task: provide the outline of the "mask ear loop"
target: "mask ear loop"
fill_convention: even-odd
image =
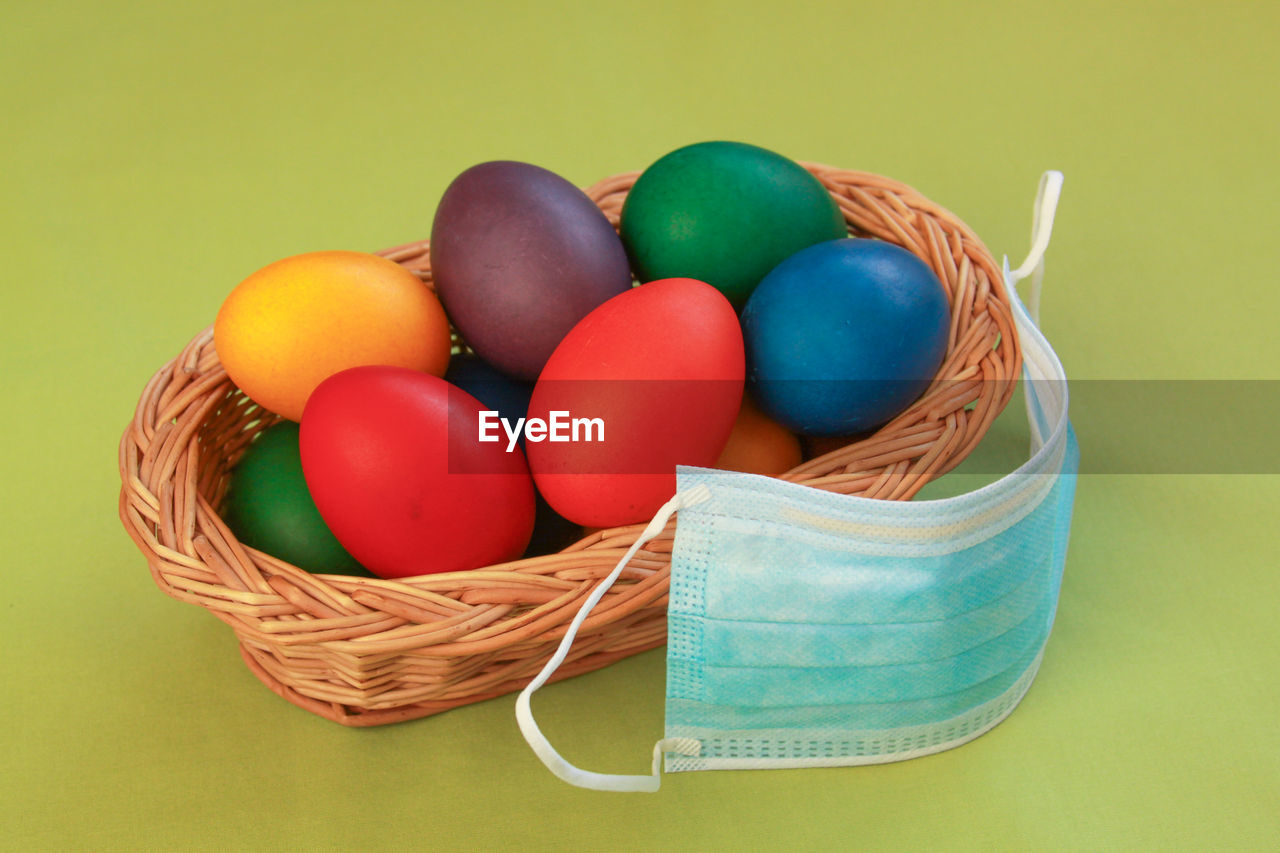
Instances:
[[[1014,286],[1023,279],[1031,276],[1031,286],[1028,302],[1028,312],[1033,322],[1039,327],[1039,311],[1041,288],[1044,270],[1044,256],[1049,244],[1064,179],[1063,173],[1055,170],[1045,171],[1041,177],[1033,210],[1033,220],[1031,232],[1031,247],[1025,261],[1009,275],[1009,286]]]
[[[685,492],[679,493],[662,506],[612,571],[591,593],[569,626],[555,653],[535,678],[521,691],[516,700],[516,718],[522,734],[532,749],[550,771],[564,781],[576,786],[598,790],[632,792],[656,792],[660,785],[660,765],[664,752],[675,752],[682,755],[698,755],[702,747],[698,740],[689,738],[662,738],[654,745],[651,775],[626,775],[604,774],[583,770],[566,761],[549,742],[536,724],[530,706],[530,696],[546,683],[563,662],[582,624],[642,546],[663,531],[670,517],[682,508],[703,502],[711,497],[709,489],[701,484]]]
[[[1025,311],[1036,328],[1040,325],[1039,311],[1044,270],[1044,257],[1049,244],[1064,179],[1063,172],[1050,170],[1042,174],[1033,208],[1033,219],[1031,231],[1031,246],[1027,257],[1016,270],[1010,270],[1007,255],[1003,262],[1003,270],[1007,287],[1013,299],[1017,301],[1016,285],[1021,280],[1030,277],[1031,285]],[[1046,377],[1039,375],[1044,371],[1024,360],[1024,367],[1030,380],[1025,397],[1028,420],[1031,432],[1031,449],[1032,455],[1043,445],[1047,437],[1044,433],[1046,425],[1039,396],[1040,392],[1053,393],[1055,389],[1039,389],[1035,382],[1045,381]],[[1032,355],[1024,351],[1024,356]]]

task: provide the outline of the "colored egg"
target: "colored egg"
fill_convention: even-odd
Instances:
[[[448,366],[451,345],[448,321],[440,302],[427,286],[399,265],[376,255],[343,251],[307,253],[281,260],[262,268],[239,284],[222,304],[214,324],[214,344],[228,375],[252,400],[267,409],[297,422],[312,390],[328,376],[354,366],[376,364],[400,366],[441,376]]]
[[[625,251],[617,234],[600,209],[579,189],[551,171],[522,162],[497,161],[479,164],[463,172],[447,188],[437,208],[431,232],[431,264],[438,293],[461,336],[487,362],[509,375],[533,381],[563,336],[588,312],[633,284]]]
[[[788,428],[807,435],[845,435],[877,428],[908,407],[928,387],[946,355],[950,311],[943,286],[929,267],[912,253],[884,241],[849,238],[820,244],[798,252],[775,268],[758,286],[742,314],[752,391],[764,411]]]
[[[472,396],[429,374],[391,366],[367,366],[344,371],[325,380],[310,397],[301,422],[300,447],[304,476],[319,511],[339,541],[368,569],[384,579],[470,569],[518,558],[529,541],[534,519],[534,490],[524,456],[517,447],[508,452],[504,443],[483,443],[478,440],[478,422],[483,406]]]
[[[530,557],[556,553],[582,538],[585,530],[557,513],[539,493],[536,500],[534,531],[523,556]]]
[[[695,144],[670,152],[645,170],[628,194],[621,215],[620,232],[640,281],[672,277],[688,277],[711,283],[739,309],[762,278],[781,261],[805,247],[847,235],[846,224],[833,198],[811,173],[790,159],[762,148],[735,142],[716,141]]]
[[[526,415],[530,397],[535,383],[517,379],[502,373],[473,353],[463,353],[453,357],[444,378],[454,386],[470,394],[483,404],[487,409],[498,412],[500,416],[512,422]]]
[[[573,522],[588,527],[609,527],[647,520],[675,492],[675,465],[712,466],[727,441],[740,405],[745,372],[741,332],[735,312],[723,295],[703,282],[687,279],[653,281],[614,297],[583,318],[556,348],[537,381],[529,409],[529,419],[550,425],[559,412],[562,441],[553,441],[553,429],[539,440],[529,431],[527,452],[538,489],[554,510]]]
[[[240,542],[303,569],[323,573],[368,575],[355,558],[344,549],[325,524],[306,486],[299,453],[298,423],[282,421],[262,431],[248,447],[231,473],[223,513],[224,520]]]
[[[501,373],[471,352],[453,356],[444,378],[452,384],[475,397],[488,409],[495,411],[511,425],[525,418],[534,384],[513,378]],[[538,556],[558,552],[582,537],[582,528],[557,514],[539,493],[536,497],[534,530],[523,556]],[[523,450],[525,443],[521,432],[519,445]]]
[[[804,436],[802,440],[805,458],[809,459],[816,458],[846,447],[872,434],[871,431],[857,434],[823,436],[819,435]]]
[[[741,406],[727,443],[713,466],[720,469],[770,476],[777,476],[799,465],[802,460],[802,450],[799,438],[785,427],[765,415],[754,402],[749,394],[744,394]]]

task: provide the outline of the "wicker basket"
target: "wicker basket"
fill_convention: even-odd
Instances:
[[[272,690],[297,705],[345,725],[368,726],[411,719],[519,690],[541,669],[594,584],[614,567],[643,525],[595,532],[561,552],[473,571],[391,580],[313,574],[238,543],[218,515],[230,471],[257,432],[279,419],[251,403],[227,378],[207,328],[149,381],[120,444],[120,514],[128,533],[145,555],[156,583],[171,597],[203,606],[234,629],[247,666]],[[840,493],[907,500],[930,480],[952,468],[975,446],[1012,394],[1021,361],[1000,269],[976,236],[950,213],[900,183],[870,174],[806,164],[835,197],[853,235],[877,237],[905,247],[926,261],[944,283],[952,308],[947,357],[934,382],[919,402],[874,434],[784,473],[785,479]],[[580,674],[664,643],[673,522],[641,551],[585,623],[559,678]],[[636,172],[604,180],[586,191],[615,225]],[[427,241],[380,252],[431,283]]]

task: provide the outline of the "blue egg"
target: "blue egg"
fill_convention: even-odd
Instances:
[[[792,255],[772,270],[753,292],[741,316],[748,361],[748,379],[761,406],[778,421],[804,435],[842,435],[875,429],[906,409],[929,385],[946,355],[950,310],[943,285],[929,267],[909,251],[880,240],[849,238],[820,243]]]
[[[444,378],[455,386],[469,393],[489,409],[495,411],[514,426],[517,421],[526,417],[534,383],[516,379],[502,373],[474,354],[466,353],[453,356]],[[534,530],[523,557],[532,557],[558,552],[583,536],[582,527],[567,520],[555,512],[540,494],[536,494]],[[520,447],[524,446],[523,432],[521,432]]]
[[[452,357],[444,379],[474,397],[490,410],[495,411],[514,425],[517,420],[526,417],[534,383],[513,378],[502,373],[474,354],[464,353]]]
[[[560,515],[538,493],[535,504],[535,519],[534,530],[529,544],[523,556],[527,558],[559,552],[582,537],[584,533],[583,528]]]

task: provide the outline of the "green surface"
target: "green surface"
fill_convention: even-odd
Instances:
[[[1280,476],[1089,474],[1081,478],[1061,605],[1041,673],[1020,708],[994,731],[958,750],[901,764],[865,768],[677,774],[656,795],[604,795],[566,787],[544,769],[518,736],[510,696],[421,721],[370,731],[346,730],[293,707],[263,688],[240,662],[230,630],[207,613],[160,594],[117,518],[116,442],[149,375],[210,321],[233,284],[271,260],[310,249],[375,249],[425,236],[435,203],[453,175],[486,158],[527,159],[583,185],[701,139],[740,139],[795,157],[884,173],[915,186],[968,221],[997,253],[1025,253],[1032,195],[1043,168],[1068,176],[1045,283],[1044,325],[1073,379],[1280,379],[1275,262],[1280,7],[1273,4],[792,3],[587,3],[5,4],[0,16],[4,174],[3,378],[5,393],[3,625],[0,629],[0,847],[17,850],[709,849],[928,850],[1272,850],[1280,846],[1280,656],[1275,519],[1280,508]],[[597,771],[642,772],[661,729],[664,660],[659,650],[541,691],[534,703],[545,730],[571,761]],[[1162,432],[1162,418],[1121,423],[1096,407],[1073,409],[1086,463]],[[1219,412],[1190,400],[1172,416],[1218,428]],[[1274,433],[1275,419],[1240,424],[1244,437]]]

